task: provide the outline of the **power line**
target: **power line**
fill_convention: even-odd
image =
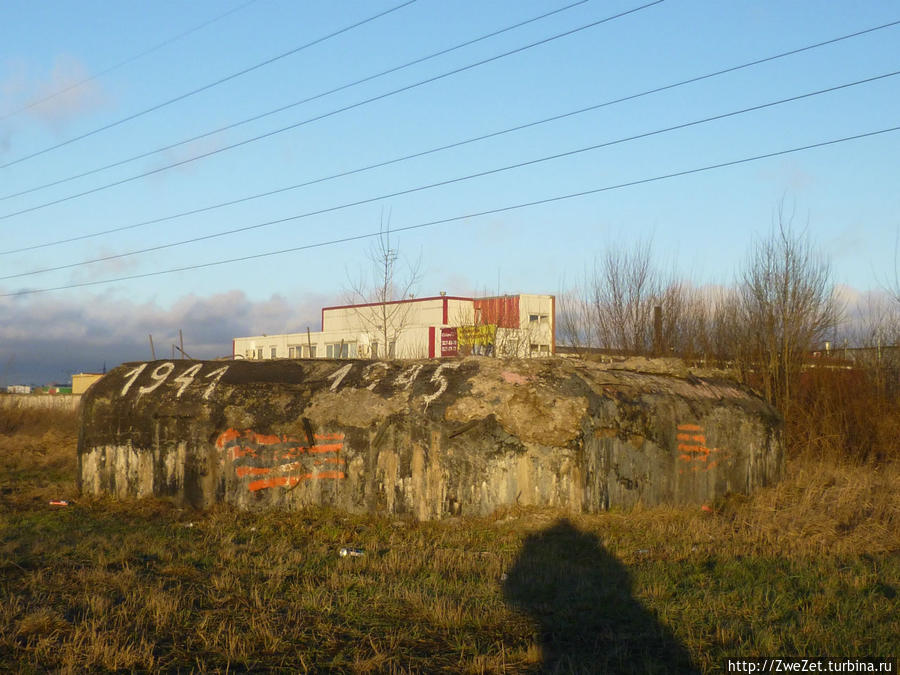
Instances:
[[[292,185],[182,212],[106,230],[0,252],[0,256],[14,254],[86,239],[168,221],[262,198],[362,172],[495,137],[632,100],[775,60],[900,24],[900,20],[882,25],[741,64],[622,97],[546,118],[403,156]]]
[[[345,209],[387,199],[410,194],[524,167],[653,136],[732,117],[823,94],[900,75],[900,70],[865,79],[746,108],[627,137],[588,146],[568,151],[433,183],[384,194],[284,218],[191,238],[177,242],[157,245],[124,253],[108,255],[95,259],[2,276],[0,280],[4,280],[63,270],[161,250],[226,236]]]
[[[0,216],[0,220],[31,212],[115,187],[236,148],[249,144],[358,107],[393,96],[500,59],[553,41],[648,8],[663,2],[665,0],[654,0],[649,3],[520,47],[396,89],[278,129],[189,158],[84,191]]]
[[[75,137],[1,165],[0,169],[7,168],[59,148],[110,129],[122,124],[140,117],[249,73],[263,67],[363,25],[416,2],[416,0],[407,0],[402,3],[358,22],[338,30],[234,73],[175,97]]]
[[[28,194],[88,176],[191,143],[219,133],[224,132],[327,96],[444,55],[482,41],[584,4],[590,0],[579,0],[573,3],[540,15],[491,32],[380,72],[342,85],[297,101],[174,143],[151,150],[99,167],[21,191],[0,197],[0,201]]]
[[[827,146],[898,131],[900,126],[873,131],[788,149],[705,166],[638,180],[501,207],[392,229],[392,232],[411,231],[448,223],[562,201],[709,171]],[[191,265],[103,280],[84,282],[40,289],[28,289],[12,293],[3,293],[0,297],[14,297],[120,282],[241,262],[355,241],[379,236],[382,232],[371,232],[311,244],[205,263]],[[287,218],[282,221],[294,219]]]
[[[234,8],[201,23],[185,31],[167,39],[155,45],[106,68],[95,75],[82,79],[75,83],[47,95],[42,98],[33,100],[27,104],[0,117],[0,122],[55,98],[87,83],[94,81],[124,66],[159,50],[185,37],[227,17],[255,3],[258,0],[249,0]]]

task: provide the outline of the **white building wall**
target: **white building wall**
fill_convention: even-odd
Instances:
[[[386,313],[393,329],[397,330],[405,327],[422,326],[456,325],[460,317],[474,316],[472,298],[442,297],[415,299],[386,303],[387,313],[383,312],[381,303],[345,307],[324,308],[322,312],[322,332],[350,330],[366,330],[370,332],[376,332]],[[447,322],[444,321],[444,306],[446,302],[447,308]]]
[[[476,320],[473,299],[454,297],[437,297],[392,303],[404,306],[401,324],[398,328],[392,356],[382,343],[384,338],[376,328],[380,305],[324,308],[322,313],[323,331],[234,338],[234,358],[254,359],[294,358],[427,358],[429,354],[430,327],[434,328],[434,353],[440,355],[440,330],[442,326],[473,325]],[[554,298],[549,295],[520,295],[519,300],[520,329],[498,329],[497,339],[502,355],[525,357],[532,356],[548,356],[552,351],[554,324]]]
[[[524,294],[519,297],[519,312],[520,328],[526,335],[524,342],[528,342],[528,356],[549,356],[553,349],[555,325],[555,298],[550,295],[540,295]]]

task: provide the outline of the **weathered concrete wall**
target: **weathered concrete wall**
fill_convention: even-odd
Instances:
[[[29,408],[63,410],[76,410],[79,404],[81,398],[81,394],[57,394],[53,395],[43,394],[0,394],[0,407],[7,408]]]
[[[473,358],[462,360],[415,362],[326,361],[200,362],[185,361],[126,364],[110,372],[83,397],[79,459],[80,488],[86,493],[125,496],[166,495],[201,508],[223,501],[246,507],[292,507],[320,503],[346,510],[407,514],[426,520],[449,514],[483,514],[505,505],[549,505],[590,512],[636,504],[701,503],[730,492],[748,492],[779,479],[783,464],[779,417],[762,400],[732,382],[666,374],[619,370],[592,363],[561,359],[513,361]]]

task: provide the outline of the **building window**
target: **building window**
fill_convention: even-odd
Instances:
[[[317,348],[316,345],[304,345],[303,348],[303,354],[304,358],[316,358],[316,352]]]
[[[371,343],[371,358],[373,359],[377,359],[378,357],[378,343],[379,342],[375,341]]]
[[[245,358],[249,359],[253,359],[254,355],[254,351],[252,349],[249,349],[245,350]]]
[[[539,315],[535,314],[531,314],[530,313],[529,318],[530,323],[537,323],[539,319]]]
[[[388,344],[388,358],[396,358],[396,341],[390,341]]]
[[[277,350],[278,349],[274,346],[273,345],[270,349],[270,358],[276,358]]]
[[[357,358],[357,342],[344,342],[342,343],[331,343],[326,345],[326,354],[327,358]]]

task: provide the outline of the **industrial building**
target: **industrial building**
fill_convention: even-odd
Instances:
[[[234,338],[233,343],[233,358],[258,360],[281,358],[355,358],[368,359],[391,358],[411,359],[445,357],[474,354],[503,357],[546,357],[555,353],[555,297],[551,295],[533,295],[527,294],[472,298],[453,296],[442,293],[438,296],[362,304],[327,307],[321,310],[321,331]]]

